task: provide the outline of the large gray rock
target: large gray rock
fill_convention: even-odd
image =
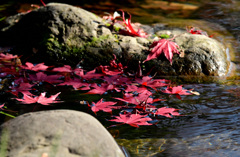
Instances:
[[[182,52],[184,52],[184,57],[175,56],[172,66],[165,64],[167,71],[160,70],[162,74],[168,74],[170,70],[174,75],[190,75],[205,76],[203,75],[210,76],[224,76],[228,71],[230,60],[227,59],[231,56],[227,56],[226,49],[221,43],[214,39],[204,35],[191,34],[183,30],[173,29],[175,30],[161,30],[155,33],[158,35],[167,34],[173,37],[177,37],[174,40],[179,46]]]
[[[28,113],[20,116],[1,125],[0,129],[1,141],[1,145],[3,148],[6,147],[6,152],[2,151],[9,157],[41,157],[42,153],[46,153],[50,156],[63,157],[124,157],[123,153],[113,138],[107,130],[94,118],[86,113],[74,111],[66,110],[54,110],[52,111],[44,111],[32,113]]]
[[[92,13],[77,7],[65,4],[55,3],[50,3],[45,6],[26,14],[20,15],[16,15],[7,19],[8,26],[2,29],[1,34],[2,39],[6,38],[0,42],[1,45],[8,44],[14,45],[16,53],[22,54],[28,58],[28,60],[33,59],[33,61],[44,62],[50,64],[62,63],[65,64],[75,65],[81,61],[83,67],[91,69],[102,64],[108,64],[113,57],[113,53],[119,56],[121,52],[130,50],[130,52],[142,51],[142,49],[148,49],[137,42],[149,43],[148,39],[135,40],[137,38],[114,35],[112,33],[106,26],[103,19]],[[29,55],[33,56],[29,58]]]
[[[114,34],[107,28],[103,19],[85,10],[67,4],[49,3],[48,5],[23,15],[18,15],[8,18],[8,26],[2,29],[0,33],[1,37],[0,44],[10,43],[15,46],[15,52],[25,54],[21,59],[24,59],[24,56],[28,57],[28,61],[37,62],[44,62],[51,65],[60,63],[75,66],[79,63],[85,69],[89,70],[101,65],[107,65],[112,58],[114,53],[123,64],[128,66],[130,70],[137,70],[139,61],[144,61],[149,53],[149,47],[152,43],[151,39],[147,39],[138,37],[133,37]],[[177,37],[175,40],[186,54],[183,58],[176,54],[173,57],[173,61],[172,65],[163,55],[158,58],[144,63],[146,73],[152,69],[152,73],[157,72],[158,75],[171,75],[218,76],[222,76],[228,73],[229,60],[227,60],[226,51],[222,44],[213,39],[207,37],[203,35],[193,35],[189,33]],[[149,27],[146,30],[155,30],[150,33],[164,34],[166,31],[156,31],[157,29]],[[169,33],[173,35],[179,35],[178,31],[173,30]]]

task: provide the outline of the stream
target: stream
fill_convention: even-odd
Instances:
[[[167,102],[171,107],[182,108],[181,114],[185,116],[176,117],[171,119],[164,119],[158,124],[151,126],[142,126],[139,128],[123,125],[116,127],[108,128],[109,132],[114,136],[119,145],[124,146],[129,152],[131,156],[136,157],[203,157],[236,157],[240,156],[240,85],[240,11],[240,2],[236,0],[230,0],[229,2],[217,1],[206,2],[200,7],[201,3],[191,3],[190,5],[192,6],[203,8],[191,14],[173,10],[172,14],[164,17],[164,12],[159,13],[159,19],[170,18],[182,18],[180,19],[192,18],[199,19],[217,23],[225,28],[226,30],[220,30],[216,33],[227,34],[224,31],[228,31],[227,35],[224,37],[227,39],[232,38],[228,42],[233,45],[235,57],[231,59],[235,66],[236,72],[230,77],[224,80],[220,80],[215,82],[203,83],[182,83],[185,88],[189,89],[193,88],[201,94],[199,95],[182,96],[182,101],[174,97],[174,96]],[[154,14],[155,21],[140,21],[138,22],[147,23],[157,22],[157,10],[155,10],[151,12]],[[146,11],[151,5],[146,5],[141,9],[145,9],[146,19],[151,13]],[[134,8],[133,11],[133,19],[135,15],[137,20],[145,19],[134,14],[136,12]],[[189,4],[183,0],[180,4]],[[90,10],[95,8],[89,6]],[[125,8],[130,12],[131,12],[131,9]]]

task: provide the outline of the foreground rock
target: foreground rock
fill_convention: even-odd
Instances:
[[[13,52],[29,57],[28,61],[37,62],[44,62],[51,65],[60,63],[75,66],[79,63],[84,68],[88,70],[92,69],[100,65],[106,65],[112,58],[113,53],[117,55],[119,60],[133,70],[137,69],[139,61],[145,60],[149,52],[149,45],[153,42],[149,39],[126,36],[113,34],[105,25],[103,19],[85,10],[65,4],[51,3],[46,6],[27,14],[14,16],[7,19],[9,26],[2,29],[0,36],[5,40],[0,41],[2,45],[10,44],[15,46]],[[172,66],[165,57],[161,56],[157,59],[149,61],[144,64],[147,72],[153,69],[153,73],[157,72],[160,75],[179,75],[212,76],[223,76],[228,72],[229,62],[226,55],[225,49],[220,43],[215,40],[202,35],[193,35],[188,33],[177,37],[175,40],[180,46],[185,55],[182,59],[175,53]],[[175,35],[180,34],[169,30],[171,35]],[[155,31],[151,33],[161,34],[161,32]]]
[[[82,156],[95,157],[124,157],[122,152],[113,138],[108,132],[96,119],[89,115],[85,113],[75,111],[65,110],[57,110],[53,111],[45,111],[25,114],[18,117],[5,123],[0,127],[1,141],[1,146],[6,146],[6,154],[9,157],[40,157],[43,153],[47,153],[49,156],[66,157],[78,157]]]

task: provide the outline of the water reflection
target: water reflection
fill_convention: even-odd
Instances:
[[[135,137],[135,139],[129,140],[119,139],[118,142],[121,143],[129,149],[133,156],[165,156],[169,157],[204,156],[210,156],[208,157],[217,156],[240,156],[240,151],[238,151],[240,144],[240,118],[239,114],[240,108],[239,104],[240,104],[239,94],[240,88],[237,86],[230,86],[215,84],[191,84],[184,87],[195,87],[195,90],[200,92],[201,96],[189,96],[183,97],[182,101],[175,99],[171,99],[170,105],[181,108],[185,107],[184,111],[185,117],[178,117],[171,119],[164,120],[155,127],[141,128],[134,131],[125,130],[129,133],[121,133],[120,129],[120,138],[124,138],[126,135],[131,132],[132,138]]]

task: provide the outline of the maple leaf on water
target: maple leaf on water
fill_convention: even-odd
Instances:
[[[3,108],[5,104],[1,104],[3,105],[0,105],[0,110],[5,110]]]
[[[109,90],[113,90],[113,89],[117,91],[117,92],[121,92],[120,91],[119,89],[115,87],[116,86],[111,84],[105,83],[101,83],[101,85],[99,86],[95,83],[94,83],[90,86],[95,89],[92,89],[85,94],[98,94],[102,95],[103,94]]]
[[[154,41],[152,45],[149,47],[152,48],[152,49],[149,55],[148,55],[146,60],[144,60],[144,62],[154,59],[158,57],[159,57],[163,52],[165,56],[170,62],[172,65],[172,58],[174,53],[180,54],[178,53],[180,52],[176,49],[180,47],[176,44],[177,43],[170,41],[172,40],[166,39],[161,39],[158,41]]]
[[[36,65],[31,64],[33,63],[27,62],[24,64],[27,66],[21,66],[21,68],[34,71],[40,71],[40,70],[44,71],[50,67],[43,64],[45,63],[40,63]]]
[[[33,85],[29,84],[30,83],[21,82],[18,86],[14,86],[10,87],[11,91],[10,92],[16,96],[18,96],[18,94],[19,92],[24,93],[28,95],[33,95],[28,91],[33,89],[31,89]]]
[[[29,77],[31,81],[46,82],[51,83],[49,84],[56,83],[60,83],[63,81],[58,79],[63,76],[61,75],[48,75],[42,72],[39,72],[33,75],[29,75]]]
[[[71,79],[62,83],[61,83],[56,86],[61,86],[68,85],[72,86],[75,90],[77,90],[81,87],[87,87],[83,89],[88,90],[89,88],[90,90],[89,85],[90,84],[82,82],[80,79],[74,78],[75,79]]]
[[[7,53],[8,54],[0,53],[0,60],[6,61],[11,60],[17,58],[19,57],[16,55],[14,55]]]
[[[73,72],[73,71],[70,65],[65,65],[62,67],[58,67],[53,69],[52,71],[57,72],[69,73]]]
[[[172,108],[162,107],[158,109],[157,108],[156,112],[154,112],[155,115],[159,115],[164,116],[170,118],[172,118],[172,116],[179,116],[181,115],[177,112],[179,109]]]
[[[128,124],[134,127],[139,127],[139,125],[153,125],[150,123],[148,123],[148,121],[152,121],[152,119],[148,117],[145,117],[148,115],[132,114],[128,112],[129,113],[119,114],[119,116],[114,116],[115,119],[108,120],[111,121],[122,123]]]
[[[180,95],[192,95],[192,93],[188,90],[182,88],[182,86],[173,87],[169,86],[164,90],[162,92],[169,94],[176,94],[177,98],[180,99],[181,99]]]
[[[165,93],[172,94],[187,95],[191,95],[193,94],[188,91],[190,90],[184,89],[183,90],[182,85],[174,87],[168,86],[163,92]]]
[[[112,109],[116,109],[120,107],[116,106],[112,106],[114,105],[118,102],[110,102],[112,101],[105,102],[101,101],[103,100],[103,98],[96,103],[92,102],[93,105],[91,106],[91,110],[95,113],[101,110],[105,112],[112,112]]]
[[[50,98],[45,97],[46,93],[46,92],[43,93],[41,93],[40,96],[37,96],[33,97],[24,93],[23,94],[23,99],[15,98],[16,100],[20,101],[25,104],[38,103],[44,105],[49,105],[51,103],[55,103],[60,101],[56,101],[57,96],[62,92],[60,92],[58,93],[49,97]]]
[[[138,94],[137,96],[131,93],[125,93],[123,97],[124,98],[113,98],[127,103],[138,105],[139,105],[143,103],[145,104],[150,103],[150,104],[153,103],[153,99],[150,96],[153,94],[150,91],[146,90],[142,91],[144,92]]]

